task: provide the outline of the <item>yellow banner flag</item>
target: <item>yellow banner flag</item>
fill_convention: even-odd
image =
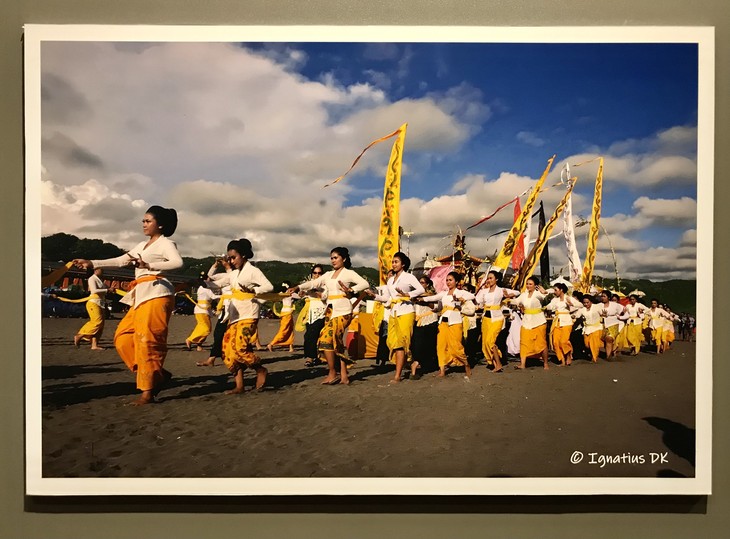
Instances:
[[[402,162],[404,142],[406,133],[407,123],[405,123],[397,130],[398,136],[393,145],[385,179],[383,203],[383,208],[378,237],[378,255],[380,279],[380,285],[386,284],[388,271],[391,267],[392,257],[399,249],[399,218],[400,186]]]
[[[547,165],[541,177],[531,192],[522,211],[519,218],[513,225],[501,251],[493,263],[493,266],[499,268],[503,271],[507,269],[515,249],[518,240],[525,229],[528,221],[531,217],[532,209],[542,186],[552,166],[554,160],[556,156],[554,154],[548,161]]]
[[[580,283],[580,288],[582,292],[586,292],[590,289],[596,255],[601,212],[602,194],[603,166],[604,162],[602,156],[599,160],[599,166],[595,184],[592,214],[588,236],[587,250]]]
[[[560,216],[563,212],[571,195],[572,191],[577,180],[574,176],[566,193],[556,208],[554,212],[541,231],[533,247],[530,251],[520,269],[513,277],[511,288],[523,291],[525,287],[525,281],[533,272],[538,262],[552,231]]]

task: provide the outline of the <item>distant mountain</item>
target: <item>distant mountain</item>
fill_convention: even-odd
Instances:
[[[68,261],[74,258],[103,259],[119,256],[124,253],[123,249],[99,239],[80,239],[76,236],[63,233],[59,233],[41,238],[41,250],[43,260],[56,262],[61,261]],[[674,312],[683,312],[696,313],[696,280],[673,280],[656,282],[644,279],[633,280],[621,279],[621,292],[626,293],[636,289],[643,291],[646,295],[642,302],[648,305],[651,298],[656,298],[662,303],[667,303]],[[252,262],[261,269],[277,290],[281,283],[285,282],[292,286],[301,283],[310,275],[313,262],[290,263],[281,261],[258,261],[254,259]],[[183,257],[184,266],[171,275],[172,280],[179,282],[196,277],[202,272],[206,274],[214,261],[213,256],[202,258]],[[378,285],[379,277],[377,268],[355,267],[353,269],[374,285]],[[595,281],[604,288],[615,289],[616,282],[615,278],[605,278],[595,275]],[[325,271],[329,270],[329,264],[325,264]]]

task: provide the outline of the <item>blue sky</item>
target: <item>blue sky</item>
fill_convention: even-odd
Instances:
[[[548,184],[556,182],[566,161],[579,178],[573,201],[575,214],[589,216],[596,165],[572,166],[600,155],[606,159],[603,215],[623,276],[662,279],[694,276],[697,184],[697,44],[323,43],[166,43],[48,42],[42,48],[43,127],[42,234],[64,231],[125,245],[139,241],[139,212],[154,202],[178,208],[181,218],[177,239],[183,255],[204,256],[236,237],[250,236],[260,259],[326,261],[330,247],[347,244],[356,254],[355,262],[374,266],[379,208],[390,141],[372,148],[353,172],[337,185],[321,189],[326,182],[345,172],[361,149],[372,140],[408,123],[402,184],[402,227],[413,232],[409,247],[412,258],[445,253],[451,236],[535,183],[550,156],[558,154]],[[467,233],[467,246],[475,256],[486,256],[501,246],[499,237],[485,238],[510,225],[511,211]],[[613,264],[607,242],[600,242],[597,272],[613,274]],[[543,195],[546,211],[551,212],[563,194],[556,188]],[[556,271],[564,264],[563,245],[550,243]],[[586,228],[577,229],[579,251],[584,254]],[[68,219],[69,212],[82,215],[83,219]]]

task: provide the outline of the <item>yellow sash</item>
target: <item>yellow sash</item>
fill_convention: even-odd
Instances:
[[[63,302],[74,303],[84,303],[90,300],[95,299],[100,299],[100,296],[97,294],[90,294],[89,296],[79,299],[73,299],[65,298],[58,296],[55,298],[58,299]]]
[[[535,308],[533,309],[525,309],[524,314],[539,314],[543,311],[542,310],[541,308]]]

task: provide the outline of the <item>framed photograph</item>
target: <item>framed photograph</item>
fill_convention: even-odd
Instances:
[[[698,293],[698,283],[712,283],[714,100],[714,30],[708,27],[204,27],[25,25],[26,494],[31,495],[424,495],[711,494],[712,297]],[[433,372],[409,353],[411,342],[391,347],[409,357],[402,379],[388,351],[381,362],[373,304],[363,297],[348,331],[347,364],[333,385],[327,366],[307,357],[302,332],[275,348],[285,312],[277,297],[261,295],[256,344],[245,370],[208,353],[214,335],[196,341],[197,279],[232,254],[251,260],[279,293],[311,279],[314,264],[336,271],[345,246],[354,270],[375,286],[382,271],[382,227],[386,217],[414,274],[443,278],[453,270],[479,289],[492,268],[504,273],[504,288],[521,291],[532,274],[550,294],[558,281],[577,291],[567,315],[575,325],[568,353],[555,338],[559,308],[542,330],[548,357],[544,363],[506,342],[517,323],[507,311],[499,342],[484,348],[486,313],[471,324],[461,313],[463,362],[441,338],[432,345]],[[158,271],[144,251],[160,236],[182,261],[166,274],[172,315],[160,330],[127,327],[134,364],[120,358],[120,329],[146,298],[161,298],[136,270]],[[583,296],[595,296],[602,340],[593,362],[588,337],[591,321],[577,309]],[[611,304],[622,326],[641,325],[637,345],[610,332]],[[139,366],[154,356],[156,383],[145,387]],[[513,253],[500,265],[512,235],[523,249],[523,272]],[[138,345],[156,339],[161,345],[142,354]],[[95,266],[103,294],[89,284]],[[443,302],[434,323],[448,325]],[[645,308],[631,315],[631,295]],[[126,257],[126,266],[99,261]],[[524,307],[515,318],[535,314]]]

